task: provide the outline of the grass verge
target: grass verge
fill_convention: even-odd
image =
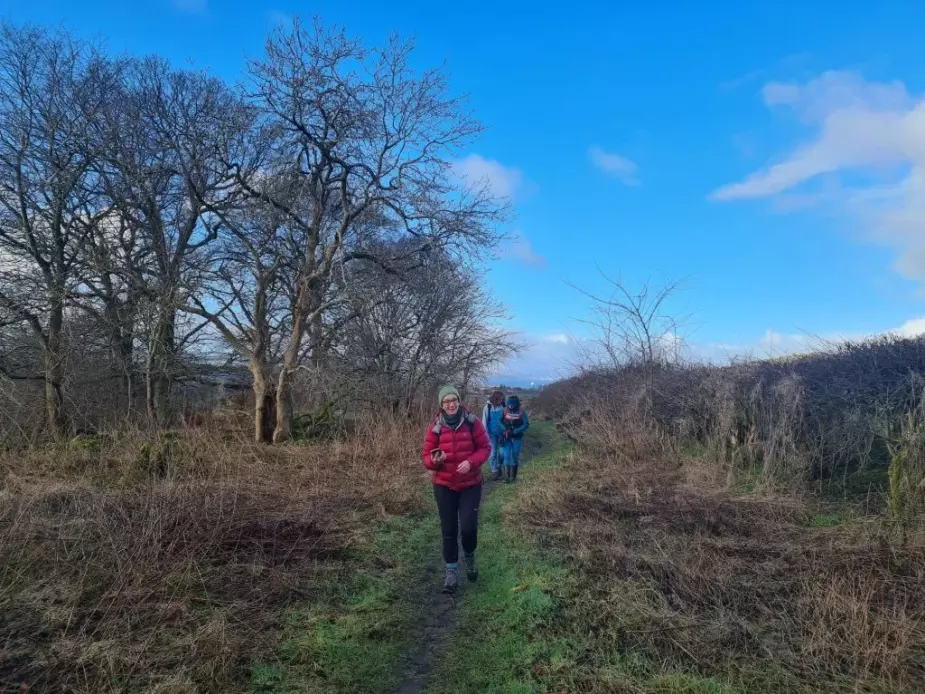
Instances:
[[[438,589],[424,569],[438,548],[439,527],[431,501],[426,513],[388,518],[346,556],[338,570],[315,577],[313,601],[291,612],[276,658],[262,662],[253,669],[253,691],[260,694],[360,693],[369,694],[392,691],[420,640],[421,593]],[[453,648],[435,676],[432,692],[478,691],[511,694],[534,690],[518,688],[517,679],[537,661],[558,662],[568,645],[520,638],[545,622],[556,605],[556,592],[565,578],[565,567],[536,556],[531,538],[502,522],[503,511],[517,491],[516,487],[500,486],[482,505],[479,553],[483,578],[474,586],[468,585],[459,599],[462,623],[457,643],[465,652],[465,657],[455,658],[460,649]],[[530,446],[541,450],[521,475],[524,484],[559,463],[570,449],[551,424],[538,422],[531,429]]]

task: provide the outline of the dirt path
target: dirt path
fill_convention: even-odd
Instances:
[[[424,690],[433,665],[442,651],[449,645],[456,628],[456,609],[458,601],[464,596],[469,585],[462,571],[460,587],[455,595],[446,595],[439,591],[443,575],[443,561],[438,549],[428,564],[418,597],[418,604],[423,606],[418,628],[422,636],[418,648],[412,656],[410,663],[395,694],[421,694]],[[501,483],[492,481],[488,478],[483,484],[482,504]]]

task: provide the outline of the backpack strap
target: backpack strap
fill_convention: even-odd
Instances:
[[[468,426],[473,446],[474,451],[476,447],[476,443],[474,435],[474,426],[476,418],[472,413],[468,413],[470,414],[466,417],[466,422]]]

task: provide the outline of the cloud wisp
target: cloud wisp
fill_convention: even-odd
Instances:
[[[588,148],[588,156],[592,164],[600,171],[608,175],[615,177],[628,186],[635,186],[640,185],[637,164],[624,156],[606,151],[597,145]]]
[[[817,208],[838,216],[868,241],[889,247],[896,253],[896,269],[907,279],[925,282],[925,98],[911,96],[902,82],[869,82],[857,73],[832,71],[806,83],[770,82],[762,90],[764,102],[770,109],[786,109],[813,132],[811,139],[795,147],[775,163],[750,174],[742,180],[719,187],[709,196],[716,201],[771,199],[778,210]]]
[[[506,166],[496,160],[486,158],[478,154],[471,154],[453,164],[453,173],[456,178],[465,185],[471,188],[486,186],[493,198],[514,202],[528,191],[529,187],[522,172],[516,168]]]

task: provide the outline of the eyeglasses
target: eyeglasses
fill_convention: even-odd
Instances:
[[[454,398],[448,398],[443,400],[443,405],[445,405],[454,404],[459,402],[458,398],[452,397]]]

